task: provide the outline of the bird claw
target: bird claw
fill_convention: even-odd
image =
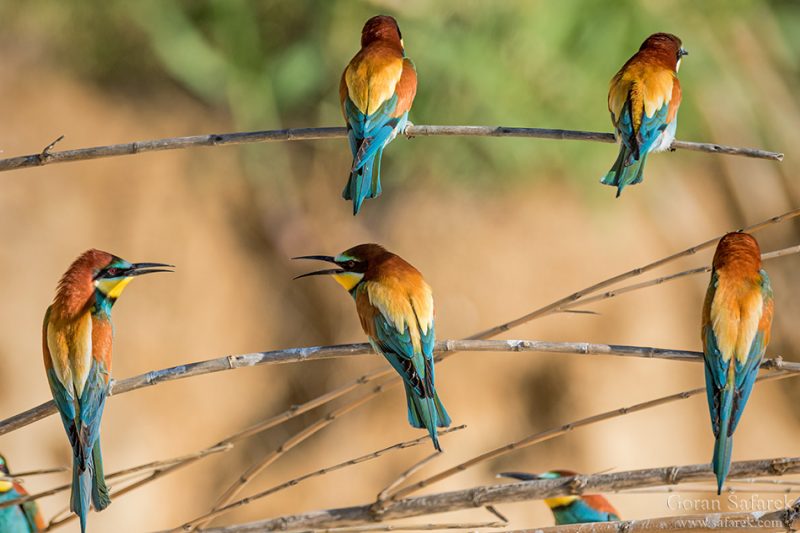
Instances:
[[[414,126],[414,125],[411,121],[407,121],[406,125],[403,131],[403,135],[408,139],[413,139],[415,136],[407,132],[409,128]]]

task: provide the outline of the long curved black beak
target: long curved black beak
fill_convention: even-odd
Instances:
[[[295,280],[306,277],[318,275],[328,275],[345,272],[342,268],[337,268],[335,269],[326,269],[312,272],[300,275],[293,278]],[[294,260],[300,259],[317,260],[336,264],[335,258],[331,256],[315,255],[308,256],[301,256],[291,258]]]
[[[520,472],[502,472],[495,475],[498,478],[510,478],[525,481],[541,480],[546,479],[537,474],[526,473]]]
[[[128,276],[135,276],[160,272],[173,272],[174,265],[159,263],[134,263],[127,273]]]

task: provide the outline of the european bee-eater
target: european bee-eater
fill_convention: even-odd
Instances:
[[[610,82],[608,105],[615,131],[620,143],[619,155],[611,170],[601,179],[601,183],[617,187],[617,198],[626,185],[640,183],[643,179],[643,170],[648,153],[668,150],[676,136],[677,114],[681,99],[681,89],[677,75],[682,57],[688,54],[678,37],[665,33],[656,33],[646,39],[637,53],[628,60]]]
[[[620,521],[619,514],[603,495],[564,495],[545,499],[545,504],[551,509],[557,525],[573,524],[595,522]],[[575,476],[577,473],[565,470],[558,470],[537,474],[533,474],[517,472],[506,472],[498,474],[498,477],[503,477],[526,481],[552,479]]]
[[[336,268],[321,270],[299,276],[295,279],[315,275],[330,275],[353,297],[362,327],[375,351],[384,356],[404,380],[409,422],[413,427],[426,428],[436,449],[440,451],[436,428],[449,426],[451,421],[435,390],[433,349],[435,344],[434,321],[434,305],[431,289],[418,270],[401,258],[376,244],[363,244],[349,249],[335,257],[325,256],[305,256],[294,259],[315,259],[335,264]]]
[[[408,114],[416,93],[417,77],[413,62],[405,56],[403,40],[396,20],[389,16],[375,16],[368,20],[363,27],[361,38],[361,49],[353,58],[345,69],[340,82],[340,97],[343,113],[347,123],[348,137],[353,159],[348,182],[342,193],[344,200],[353,200],[353,215],[357,214],[365,198],[375,198],[381,194],[380,167],[383,149],[406,127]]]
[[[75,260],[60,280],[54,300],[45,313],[43,328],[43,342],[44,362],[50,388],[73,450],[73,476],[70,509],[80,517],[81,531],[85,532],[90,500],[97,512],[104,509],[111,503],[105,482],[99,436],[100,425],[111,372],[113,329],[111,318],[112,306],[134,276],[157,272],[169,272],[172,266],[160,263],[130,263],[106,252],[93,249],[87,251]]]
[[[753,387],[769,339],[773,312],[773,293],[768,275],[761,267],[761,255],[758,243],[751,235],[744,233],[729,233],[720,240],[713,259],[711,277],[703,308],[701,335],[703,344],[707,396],[714,435],[716,439],[712,462],[720,494],[730,466],[734,432]]]
[[[29,501],[19,505],[0,508],[0,533],[35,533],[44,530],[46,526],[36,501]],[[8,466],[5,458],[0,454],[0,502],[6,502],[28,494],[22,486],[11,479]]]

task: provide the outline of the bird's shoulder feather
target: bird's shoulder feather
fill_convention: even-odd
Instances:
[[[347,96],[364,115],[369,115],[373,113],[385,102],[392,98],[396,87],[404,71],[404,59],[401,50],[380,42],[375,42],[360,50],[347,66],[344,73],[344,80],[347,91]]]

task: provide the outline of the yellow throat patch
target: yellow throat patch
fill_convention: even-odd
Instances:
[[[335,281],[340,284],[343,288],[349,292],[363,279],[364,275],[363,273],[344,272],[339,274],[334,274],[332,275]]]
[[[95,282],[96,287],[109,298],[113,299],[117,299],[133,278],[131,277],[125,277],[127,278],[115,279],[101,279]]]
[[[578,497],[573,495],[566,495],[550,498],[544,499],[545,502],[551,509],[559,507],[566,506],[578,499]]]

